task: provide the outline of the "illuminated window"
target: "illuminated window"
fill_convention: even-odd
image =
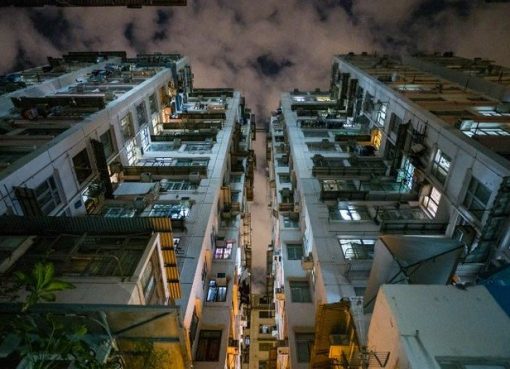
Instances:
[[[329,213],[330,219],[335,220],[358,221],[367,220],[371,219],[367,208],[363,206],[359,206],[347,204],[340,203],[335,206],[329,207]]]
[[[208,289],[206,301],[209,302],[224,302],[226,301],[227,293],[227,286],[219,286],[216,281],[217,280],[210,280],[209,283],[209,287]]]
[[[214,254],[214,258],[217,259],[229,259],[232,253],[233,245],[234,245],[234,241],[228,240],[227,241],[221,240],[216,240],[216,242]]]
[[[431,171],[435,178],[442,184],[444,184],[451,164],[451,159],[446,155],[438,149],[434,158]]]
[[[431,187],[430,193],[427,195],[423,197],[422,203],[425,208],[429,214],[433,217],[435,217],[436,216],[440,200],[441,200],[441,194],[435,187]]]
[[[377,124],[380,126],[384,126],[385,121],[386,117],[387,108],[387,104],[383,103],[381,103],[380,109],[379,109],[377,117]]]

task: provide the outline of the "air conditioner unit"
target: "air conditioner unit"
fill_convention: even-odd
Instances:
[[[227,282],[226,273],[217,273],[216,278],[216,284],[219,286],[226,286],[227,284]]]
[[[194,172],[189,174],[189,180],[191,184],[195,184],[197,185],[199,184],[201,179],[200,174],[201,173]]]
[[[288,346],[284,346],[282,347],[278,347],[277,350],[277,355],[288,355],[289,353],[289,348]]]
[[[152,173],[148,172],[144,172],[140,174],[140,181],[146,183],[151,183],[153,181],[152,177]]]
[[[314,266],[314,263],[312,254],[310,254],[307,256],[302,258],[301,263],[302,267],[305,271],[309,271],[313,270]]]
[[[282,287],[280,287],[275,289],[275,296],[276,300],[283,301],[285,300],[284,288]]]
[[[133,207],[136,209],[141,211],[144,210],[147,205],[147,201],[146,201],[145,197],[136,197],[134,201],[133,202]]]

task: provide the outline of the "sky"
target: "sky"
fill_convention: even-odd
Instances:
[[[107,8],[64,8],[48,7],[31,9],[11,8],[0,8],[0,74],[22,69],[27,66],[45,64],[47,56],[57,57],[69,51],[88,50],[126,50],[130,56],[143,52],[177,52],[189,57],[197,87],[232,87],[241,91],[261,122],[276,108],[281,92],[295,89],[328,89],[332,55],[351,52],[405,53],[443,51],[454,51],[458,56],[490,58],[501,64],[510,65],[510,3],[490,3],[479,0],[189,0],[186,7],[128,9],[123,7]]]

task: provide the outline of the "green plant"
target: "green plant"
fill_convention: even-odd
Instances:
[[[30,274],[22,272],[15,272],[16,282],[16,286],[19,288],[23,288],[29,293],[23,304],[22,311],[25,311],[38,302],[42,300],[48,302],[55,301],[56,297],[55,292],[75,288],[75,286],[68,282],[56,279],[54,277],[55,272],[53,263],[37,263],[36,264]]]

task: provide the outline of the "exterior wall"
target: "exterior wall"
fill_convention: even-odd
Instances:
[[[451,286],[421,286],[387,285],[380,290],[375,306],[368,335],[368,348],[374,352],[390,352],[389,359],[386,367],[392,368],[397,365],[402,369],[427,367],[440,369],[437,358],[449,357],[464,360],[483,359],[486,365],[494,360],[508,360],[508,351],[505,343],[508,339],[508,317],[484,287],[476,287],[463,291]],[[474,341],[471,337],[478,337]]]

